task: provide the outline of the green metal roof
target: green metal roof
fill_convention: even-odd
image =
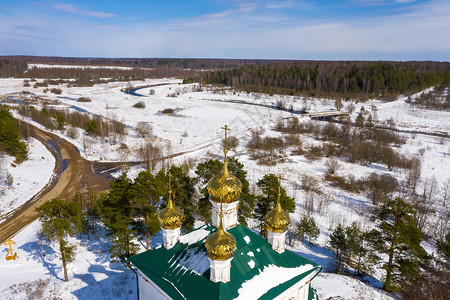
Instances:
[[[137,268],[153,281],[173,299],[193,299],[197,300],[208,299],[233,299],[239,296],[239,290],[244,282],[250,280],[262,272],[264,268],[273,265],[286,268],[295,268],[309,264],[314,267],[295,277],[268,290],[260,299],[272,299],[302,279],[316,270],[321,270],[320,266],[302,257],[287,250],[280,254],[273,250],[266,240],[245,227],[239,225],[227,231],[236,238],[237,245],[235,256],[231,262],[230,283],[215,283],[210,281],[209,263],[206,257],[206,250],[204,246],[204,238],[192,244],[184,244],[179,242],[172,248],[168,250],[163,247],[154,248],[134,256],[128,260]],[[208,224],[190,232],[194,234],[198,230],[216,231],[215,227]]]

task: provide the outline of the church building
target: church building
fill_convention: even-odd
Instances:
[[[310,285],[311,280],[322,270],[320,266],[290,251],[285,249],[285,236],[290,220],[289,215],[281,209],[279,192],[275,208],[266,214],[267,240],[237,222],[238,202],[242,186],[238,178],[228,171],[226,142],[228,126],[225,126],[225,138],[224,163],[222,171],[208,182],[207,188],[212,206],[212,223],[204,225],[184,235],[180,235],[181,223],[184,215],[176,207],[169,187],[169,197],[166,208],[159,211],[158,216],[163,231],[164,245],[149,250],[131,257],[126,262],[137,269],[138,281],[138,294],[140,300],[149,299],[153,300],[180,299],[194,300],[237,299],[249,300],[254,299],[299,300],[318,299],[314,289]]]

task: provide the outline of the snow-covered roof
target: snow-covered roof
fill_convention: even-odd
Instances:
[[[237,245],[235,256],[231,262],[231,281],[227,283],[215,283],[210,280],[210,272],[204,240],[208,234],[216,229],[212,225],[207,224],[181,237],[180,242],[168,250],[163,247],[152,249],[132,257],[128,260],[163,290],[173,299],[248,299],[248,295],[252,295],[252,298],[266,298],[270,299],[280,294],[299,281],[309,275],[320,271],[321,267],[310,261],[287,250],[281,254],[274,251],[266,240],[245,227],[239,225],[227,231],[236,238]]]

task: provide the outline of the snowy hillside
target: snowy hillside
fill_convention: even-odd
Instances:
[[[79,128],[77,137],[69,137],[67,130],[54,132],[76,145],[82,156],[90,160],[115,161],[125,160],[132,161],[141,159],[136,150],[149,140],[162,149],[162,155],[184,152],[169,161],[177,166],[186,163],[190,166],[190,176],[195,177],[195,164],[214,158],[222,158],[222,125],[227,124],[232,130],[231,135],[239,139],[239,144],[228,153],[244,164],[252,193],[260,193],[255,183],[267,173],[283,174],[286,179],[282,184],[288,195],[295,198],[296,208],[290,219],[298,220],[308,211],[318,223],[320,234],[314,244],[296,242],[289,249],[323,266],[325,271],[311,283],[322,299],[390,299],[389,295],[379,290],[385,271],[379,266],[375,267],[372,276],[363,282],[351,277],[330,273],[333,268],[331,264],[332,253],[326,248],[329,236],[338,224],[349,225],[354,221],[362,229],[367,230],[375,227],[370,218],[374,205],[365,191],[347,191],[333,185],[324,179],[328,171],[329,158],[323,156],[310,161],[304,154],[295,153],[294,147],[288,147],[278,164],[269,166],[258,163],[249,152],[249,144],[256,130],[263,137],[284,138],[284,134],[275,130],[277,122],[295,117],[302,123],[319,123],[294,112],[306,109],[309,113],[335,110],[335,100],[273,95],[240,93],[226,88],[201,87],[196,84],[182,84],[180,79],[167,78],[130,82],[134,86],[157,85],[137,90],[141,97],[123,93],[128,83],[97,84],[91,87],[76,87],[65,84],[57,86],[63,90],[61,94],[53,94],[41,87],[23,87],[23,79],[0,79],[0,94],[5,102],[15,105],[17,100],[31,100],[38,109],[45,107],[84,112],[110,120],[120,121],[126,125],[127,133],[117,141],[108,138],[92,137]],[[62,269],[56,246],[43,244],[37,233],[41,224],[38,220],[14,237],[19,258],[15,261],[0,260],[1,275],[0,286],[0,298],[13,299],[43,298],[84,299],[136,299],[136,282],[134,273],[119,264],[109,262],[108,241],[101,231],[89,241],[85,237],[71,240],[77,247],[76,259],[69,267],[70,282],[63,282]],[[362,103],[345,102],[343,110],[353,104],[350,120],[355,120],[363,105],[366,116],[371,115],[376,126],[388,127],[394,123],[405,143],[392,148],[409,158],[417,158],[421,164],[420,182],[416,190],[432,194],[433,213],[429,218],[430,235],[447,211],[444,196],[450,180],[450,138],[432,135],[450,133],[450,112],[412,108],[401,96],[397,101],[385,103],[375,99]],[[37,141],[31,140],[29,160],[16,167],[8,157],[7,171],[13,175],[14,183],[11,187],[0,182],[0,217],[29,199],[44,186],[51,176],[55,162],[53,156]],[[389,169],[385,164],[377,163],[362,164],[339,158],[336,174],[343,178],[363,179],[373,173],[391,175],[403,185],[408,172],[401,168]],[[302,146],[307,149],[327,143],[312,134],[302,134],[299,138]],[[136,131],[139,122],[146,122],[152,126],[151,136],[143,138]],[[306,192],[302,179],[311,176],[319,193]],[[42,125],[14,111],[15,116],[44,129]],[[162,243],[161,231],[152,240],[152,247]],[[142,166],[129,169],[129,177],[135,177]],[[435,251],[435,246],[425,242],[424,247],[430,252]],[[291,111],[275,109],[281,102],[284,107],[292,107]],[[79,97],[89,97],[93,102],[78,102]],[[132,107],[141,100],[145,104],[143,108]],[[256,222],[249,221],[249,225],[256,227]],[[19,94],[22,90],[33,93]],[[313,202],[313,209],[307,207]],[[35,294],[34,286],[39,286]],[[6,255],[5,247],[1,251]]]

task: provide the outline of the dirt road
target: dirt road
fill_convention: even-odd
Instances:
[[[64,199],[74,195],[77,190],[82,192],[90,190],[98,192],[109,188],[110,177],[106,175],[96,174],[93,170],[93,163],[82,158],[76,147],[70,143],[54,134],[43,131],[31,125],[31,136],[36,138],[45,145],[50,152],[55,156],[56,160],[54,175],[48,184],[36,195],[20,207],[7,215],[4,222],[0,224],[0,244],[14,235],[27,225],[36,220],[39,216],[35,209],[45,202],[54,198],[60,198]],[[35,174],[36,178],[41,174]]]

